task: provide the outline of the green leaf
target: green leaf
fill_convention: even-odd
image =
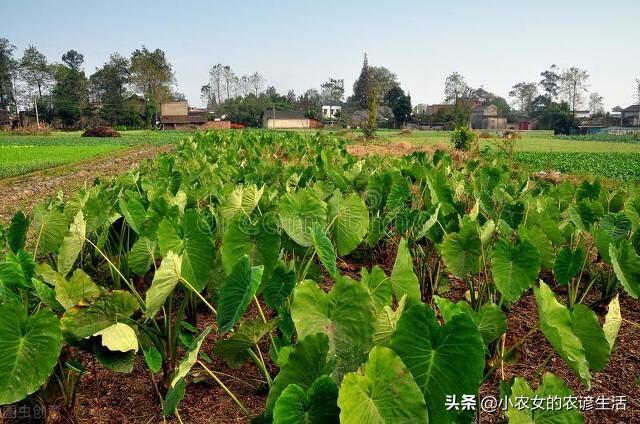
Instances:
[[[83,247],[86,234],[86,225],[82,211],[79,211],[75,217],[69,228],[68,234],[64,237],[58,254],[57,265],[58,272],[64,276],[66,276],[71,270]]]
[[[505,240],[501,239],[496,242],[492,250],[491,267],[494,283],[505,299],[512,302],[518,299],[522,293],[531,287],[538,277],[541,268],[540,261],[540,257],[536,248],[531,242],[524,240],[517,244],[513,244]]]
[[[163,359],[161,354],[155,346],[151,346],[147,349],[143,349],[143,355],[146,363],[150,370],[154,373],[158,373],[162,368],[162,363]]]
[[[585,253],[583,249],[579,247],[578,249],[574,251],[569,247],[563,247],[556,257],[553,270],[556,281],[561,285],[566,285],[570,283],[573,277],[575,277],[585,264]]]
[[[373,305],[365,288],[359,283],[341,278],[334,285],[329,294],[322,291],[315,282],[308,280],[299,283],[294,292],[294,297],[291,306],[291,314],[299,339],[319,332],[327,334],[331,351],[337,358],[335,377],[338,382],[344,373],[355,370],[359,365],[363,363],[371,346],[374,329],[375,318]]]
[[[99,335],[103,346],[112,351],[126,352],[131,351],[137,352],[138,348],[138,340],[134,329],[128,325],[123,323],[116,323],[92,335],[98,337]]]
[[[498,339],[507,329],[507,320],[505,315],[500,308],[500,307],[493,303],[484,303],[477,312],[465,301],[460,301],[455,303],[445,298],[434,296],[437,305],[446,323],[458,314],[467,314],[476,324],[486,346]]]
[[[427,408],[420,389],[402,360],[390,349],[384,347],[376,346],[371,351],[363,370],[347,374],[343,380],[338,398],[338,404],[340,408],[340,422],[347,424],[374,423],[428,423]]]
[[[177,369],[172,378],[171,387],[175,387],[179,382],[179,381],[184,379],[198,360],[198,355],[204,340],[210,332],[213,326],[207,326],[191,344],[179,364]]]
[[[52,253],[57,251],[64,238],[67,228],[67,222],[63,213],[56,209],[46,210],[44,204],[40,203],[35,206],[33,211],[34,215],[35,232],[36,236],[39,241],[38,245],[39,251],[43,254]]]
[[[146,293],[145,302],[146,306],[145,316],[152,318],[162,307],[169,296],[178,284],[180,280],[181,273],[182,259],[170,250],[167,255],[163,259],[160,266],[156,271],[150,288]]]
[[[130,269],[137,275],[141,276],[145,275],[152,265],[156,254],[156,243],[148,238],[143,236],[138,239],[134,244],[128,254],[128,264]]]
[[[126,352],[112,351],[98,344],[93,344],[93,353],[103,367],[119,373],[128,374],[132,372],[134,367],[135,352],[130,350]]]
[[[143,225],[146,219],[146,211],[144,207],[137,198],[132,198],[126,201],[122,198],[119,198],[119,208],[127,223],[138,235],[142,234]]]
[[[509,397],[509,408],[506,409],[505,414],[508,418],[510,424],[541,424],[545,423],[562,424],[580,424],[584,422],[579,409],[575,408],[566,408],[563,403],[560,407],[548,408],[534,408],[532,403],[534,398],[544,399],[555,398],[563,399],[575,396],[565,382],[551,373],[545,373],[541,383],[535,393],[531,389],[523,377],[515,377],[511,387],[511,393]],[[511,405],[520,405],[523,407],[515,407]]]
[[[0,382],[0,404],[10,404],[20,401],[46,383],[57,362],[62,346],[62,336],[58,319],[50,310],[42,309],[30,317],[20,304],[8,303],[0,306]]]
[[[611,350],[605,334],[599,323],[598,319],[594,312],[582,304],[576,304],[571,312],[571,327],[574,334],[581,340],[590,369],[597,371],[603,370],[609,359]]]
[[[231,368],[238,368],[250,357],[248,351],[254,346],[268,333],[276,328],[278,321],[272,320],[265,323],[259,316],[249,321],[243,321],[235,332],[227,339],[223,339],[217,342],[214,349],[214,353],[226,361]]]
[[[339,410],[336,403],[338,396],[338,388],[333,380],[327,376],[321,376],[313,383],[307,392],[301,387],[295,384],[290,384],[277,399],[273,413],[273,420],[274,424],[330,424],[339,422]]]
[[[186,392],[186,383],[184,379],[178,381],[174,386],[170,387],[167,393],[163,407],[163,415],[166,416],[173,414],[184,397]]]
[[[314,248],[317,255],[323,265],[327,270],[329,274],[334,281],[340,278],[340,275],[337,270],[336,257],[331,241],[326,234],[325,230],[316,223],[315,222],[311,229],[311,237]]]
[[[347,255],[357,248],[364,238],[367,232],[369,224],[369,214],[364,200],[357,193],[352,193],[343,198],[337,191],[328,202],[328,220],[333,223],[331,229],[337,248],[337,250],[340,256]]]
[[[28,218],[19,210],[13,217],[10,223],[6,236],[8,245],[12,252],[16,252],[19,250],[24,248],[29,224]]]
[[[397,325],[404,311],[406,302],[406,294],[400,300],[395,311],[389,306],[386,304],[378,314],[375,326],[375,330],[373,340],[374,345],[388,346],[389,342],[397,327]]]
[[[283,196],[280,201],[280,218],[282,227],[288,236],[298,244],[304,247],[312,247],[311,230],[313,224],[317,223],[322,227],[326,227],[326,204],[316,198],[311,190],[300,190],[294,193],[288,193]]]
[[[568,365],[578,376],[586,387],[590,389],[591,383],[591,376],[589,372],[589,364],[586,358],[586,354],[580,338],[574,334],[572,327],[571,316],[570,311],[563,305],[558,302],[550,288],[544,282],[540,281],[540,287],[534,287],[534,291],[538,308],[539,321],[542,332],[556,351]]]
[[[394,294],[397,300],[407,294],[407,300],[409,304],[417,303],[421,302],[421,294],[419,281],[413,269],[413,260],[406,240],[402,238],[399,243],[397,253],[392,272],[390,277]]]
[[[444,239],[440,247],[442,257],[450,273],[459,278],[464,278],[468,275],[477,273],[479,270],[479,258],[481,255],[481,242],[476,227],[476,223],[468,223],[461,228],[460,233],[448,233]]]
[[[250,185],[246,186],[237,186],[230,195],[228,195],[220,206],[219,211],[222,216],[226,219],[230,219],[240,214],[247,216],[256,208],[264,192],[264,187],[258,189],[256,185]]]
[[[614,344],[616,339],[622,323],[622,319],[619,301],[619,295],[616,295],[610,302],[608,306],[608,310],[603,327],[604,334],[607,341],[610,347],[610,350],[613,351]]]
[[[62,278],[59,280],[55,287],[56,299],[65,309],[69,309],[88,300],[100,295],[102,293],[102,289],[92,281],[91,277],[82,270],[80,269],[75,269],[69,281]]]
[[[325,334],[317,333],[300,339],[290,354],[288,359],[274,380],[268,395],[266,406],[267,412],[272,411],[279,396],[290,384],[295,384],[306,390],[321,376],[330,374],[333,369],[333,361],[329,356],[329,339]]]
[[[8,252],[5,259],[5,262],[0,263],[0,282],[9,287],[31,288],[31,279],[34,273],[35,265],[32,255],[22,250],[18,250],[16,253],[12,252]]]
[[[264,287],[262,294],[265,302],[270,308],[275,310],[284,304],[292,292],[296,284],[296,279],[295,272],[286,270],[283,264],[279,264],[274,270],[271,277]]]
[[[255,295],[261,281],[264,267],[262,266],[251,267],[249,258],[246,254],[235,265],[231,273],[226,279],[220,294],[217,317],[220,334],[223,334],[231,330],[244,313],[247,307]]]
[[[392,299],[392,285],[391,280],[380,267],[376,265],[372,268],[370,274],[364,266],[361,270],[361,279],[360,281],[368,291],[373,303],[376,313],[379,314],[385,306],[391,305]]]
[[[623,240],[617,249],[612,243],[609,248],[609,252],[614,270],[616,276],[621,283],[625,290],[632,298],[637,299],[640,297],[640,257],[635,251],[629,240]]]
[[[607,232],[612,241],[614,242],[626,237],[631,230],[631,222],[629,218],[623,212],[618,214],[609,213],[602,218],[600,222],[600,225],[603,230]]]
[[[447,411],[445,405],[446,395],[456,395],[459,399],[464,394],[477,393],[483,379],[484,365],[484,344],[480,333],[475,323],[466,315],[462,314],[455,316],[443,326],[440,326],[433,310],[423,304],[418,304],[405,311],[391,340],[391,347],[408,367],[425,398],[430,422],[434,423],[453,422],[460,418],[457,411]]]
[[[540,256],[542,269],[551,270],[553,266],[556,253],[551,242],[545,234],[545,233],[535,226],[527,228],[520,226],[518,230],[518,237],[522,240],[527,240],[535,246]]]

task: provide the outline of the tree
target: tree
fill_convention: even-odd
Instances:
[[[559,90],[559,86],[560,76],[558,73],[558,67],[553,63],[548,70],[544,71],[540,74],[543,78],[539,83],[543,89],[549,101],[553,101],[557,97]]]
[[[258,95],[262,90],[266,82],[264,77],[258,72],[255,72],[249,76],[249,81],[250,85],[253,90],[256,97],[258,97]]]
[[[524,113],[529,113],[531,110],[533,101],[538,94],[537,88],[535,83],[520,82],[512,87],[514,89],[509,92],[509,96],[516,98],[520,105],[520,111]]]
[[[250,93],[252,92],[250,80],[250,77],[247,75],[242,75],[238,80],[238,86],[240,93],[243,97],[245,97]]]
[[[637,79],[636,80],[636,91],[635,96],[638,103],[640,104],[640,78],[639,78]]]
[[[100,117],[112,125],[120,124],[136,126],[137,122],[132,122],[134,119],[130,111],[126,110],[125,101],[127,93],[127,87],[130,77],[130,63],[128,59],[115,52],[106,63],[93,74],[89,77],[89,83],[90,91],[93,101],[101,104]]]
[[[463,76],[457,72],[454,72],[445,79],[445,102],[452,104],[457,105],[460,100],[464,100],[468,98],[472,91],[471,87],[467,83]]]
[[[394,86],[396,87],[391,88],[386,94],[383,100],[385,104],[386,104],[393,108],[393,107],[401,97],[405,94],[403,89],[398,86]]]
[[[604,113],[604,108],[603,97],[596,92],[592,92],[589,96],[589,100],[588,105],[590,113],[592,116],[596,115],[600,115]]]
[[[295,92],[293,89],[290,89],[287,93],[287,102],[291,103],[292,105],[296,103],[297,99]]]
[[[14,74],[17,69],[17,63],[13,56],[13,51],[15,50],[15,46],[10,43],[8,39],[4,38],[0,38],[0,108],[4,109],[8,107],[13,110],[16,110],[16,103],[14,83]]]
[[[587,71],[575,67],[571,67],[568,69],[564,70],[560,76],[560,82],[559,89],[560,93],[570,106],[573,116],[575,116],[576,109],[584,103],[583,93],[587,91],[587,85],[586,83],[589,77]]]
[[[55,113],[62,121],[65,126],[73,126],[80,118],[84,109],[87,105],[88,101],[88,81],[81,67],[84,61],[83,56],[74,50],[70,50],[62,56],[63,64],[55,65],[55,85],[52,91],[52,99]]]
[[[367,108],[369,103],[368,95],[370,90],[370,69],[368,63],[368,58],[365,52],[364,58],[363,65],[359,76],[354,83],[353,88],[353,93],[352,100],[356,103],[363,109]]]
[[[223,66],[220,64],[212,66],[209,72],[210,80],[209,84],[210,90],[214,93],[217,100],[218,105],[222,103],[221,93],[222,91]]]
[[[215,110],[217,104],[216,100],[216,96],[214,92],[211,88],[211,84],[206,84],[201,87],[200,93],[200,97],[203,103],[205,103],[208,110]]]
[[[298,99],[297,103],[299,108],[305,111],[313,110],[317,111],[321,105],[321,96],[317,89],[311,88],[305,91]]]
[[[43,103],[43,94],[48,88],[52,81],[53,74],[51,66],[49,65],[45,56],[37,50],[36,46],[29,46],[24,52],[19,64],[20,70],[20,75],[26,84],[29,92],[33,95],[34,92],[38,94],[38,99],[39,103]]]
[[[231,98],[230,94],[230,90],[231,86],[232,85],[235,78],[235,74],[230,66],[227,65],[222,67],[222,76],[226,90],[226,98],[229,99]]]
[[[412,109],[411,100],[411,96],[403,94],[397,98],[392,108],[395,120],[399,126],[403,126],[407,122],[411,116]]]
[[[575,131],[576,127],[574,115],[570,108],[569,104],[565,102],[559,103],[551,102],[547,108],[539,115],[538,126],[542,128],[554,129],[554,134],[563,134],[568,135]]]
[[[389,90],[396,86],[399,86],[396,75],[384,67],[369,67],[367,55],[365,55],[361,72],[358,78],[354,83],[353,88],[353,94],[349,101],[357,104],[360,108],[364,109],[368,108],[369,101],[368,97],[369,93],[375,92],[377,102],[381,103]]]
[[[321,89],[322,97],[323,101],[327,102],[336,103],[341,102],[344,98],[344,79],[337,79],[331,78],[322,84],[321,85]]]
[[[137,49],[132,53],[130,61],[131,83],[136,90],[143,95],[146,105],[146,109],[145,113],[147,127],[152,124],[151,118],[157,113],[157,109],[161,102],[167,99],[171,98],[174,81],[174,76],[171,65],[162,50],[158,49],[150,51],[143,45],[141,49]]]

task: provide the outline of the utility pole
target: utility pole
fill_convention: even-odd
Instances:
[[[39,118],[38,109],[37,100],[34,100],[35,109],[36,119],[36,123],[39,130],[40,127],[39,122]]]

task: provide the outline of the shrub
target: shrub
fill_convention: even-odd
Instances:
[[[493,135],[488,132],[484,131],[485,132],[481,132],[478,137],[482,139],[488,139],[493,138]]]
[[[451,136],[451,140],[455,149],[462,151],[469,151],[473,143],[476,142],[477,136],[469,127],[459,127],[452,132]]]
[[[11,131],[11,135],[22,135],[26,136],[41,135],[47,135],[45,136],[51,135],[51,127],[45,124],[39,127],[35,124],[17,128]]]
[[[105,126],[99,126],[94,128],[86,130],[82,135],[82,137],[121,137],[120,133],[111,127]]]

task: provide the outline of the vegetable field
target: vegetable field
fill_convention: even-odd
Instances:
[[[133,406],[123,412],[131,422],[160,422],[163,416],[176,422],[373,423],[457,423],[486,422],[535,423],[631,422],[637,415],[638,350],[629,350],[624,372],[606,368],[623,343],[635,343],[640,289],[640,192],[632,177],[612,188],[595,179],[555,184],[530,178],[527,171],[511,168],[500,158],[454,161],[446,152],[418,153],[401,158],[371,156],[363,159],[347,154],[344,140],[332,136],[266,132],[207,132],[185,137],[175,151],[116,178],[39,203],[30,214],[17,213],[0,234],[0,382],[0,405],[43,405],[47,413],[79,418],[89,413],[79,400],[99,397],[87,387],[97,374],[126,385],[122,401],[147,379],[146,403],[155,410],[143,420]],[[628,396],[627,409],[598,413],[577,407],[533,408],[534,399],[573,398],[614,378],[621,392],[603,394]],[[534,338],[550,352],[531,364],[520,364],[522,346]],[[525,332],[514,330],[514,312],[530,304],[535,317]],[[480,411],[480,396],[490,393],[512,406],[489,413]],[[223,414],[195,412],[192,406],[213,397],[213,405],[231,405]],[[535,372],[521,373],[522,365],[531,365]]]

